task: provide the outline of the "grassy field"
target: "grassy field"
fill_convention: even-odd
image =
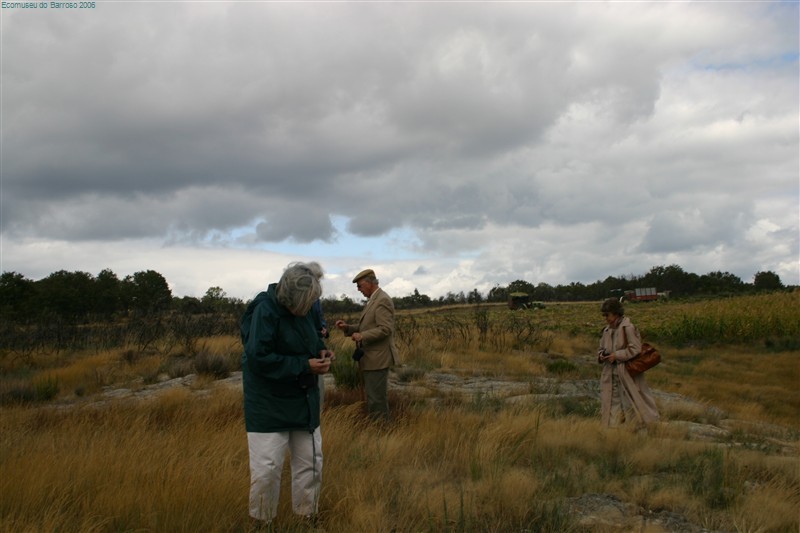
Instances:
[[[365,423],[359,391],[329,391],[322,422],[325,460],[320,525],[326,532],[423,531],[597,531],[577,523],[568,502],[585,494],[612,494],[641,508],[644,516],[675,512],[698,526],[720,531],[798,531],[800,500],[800,359],[800,298],[796,293],[712,301],[630,305],[627,314],[665,355],[664,362],[647,374],[652,388],[689,397],[709,409],[662,409],[663,422],[643,433],[603,430],[593,409],[553,409],[553,405],[515,405],[478,398],[450,399],[433,404],[393,393],[394,424],[384,428]],[[40,354],[23,362],[5,353],[2,360],[0,440],[0,531],[251,531],[246,511],[249,480],[240,391],[213,380],[235,366],[240,350],[235,335],[202,340],[200,354],[134,353],[129,348],[110,352]],[[409,313],[398,316],[398,339],[405,361],[398,374],[419,381],[431,372],[503,377],[523,381],[546,377],[561,381],[597,379],[600,370],[590,363],[602,324],[598,303],[549,305],[546,309],[514,312],[499,307],[467,308]],[[178,376],[200,369],[204,374],[190,386],[170,389],[142,400],[104,398],[106,388],[143,389],[167,376]],[[725,419],[732,432],[722,440],[700,441],[689,438],[686,423],[720,424]],[[308,526],[294,519],[284,489],[276,531],[306,531]],[[342,355],[337,365],[346,370],[351,343],[335,333],[330,343]]]

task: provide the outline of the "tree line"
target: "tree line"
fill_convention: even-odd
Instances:
[[[85,272],[57,271],[38,281],[33,281],[16,272],[4,272],[0,277],[0,320],[27,323],[53,318],[74,323],[89,321],[110,321],[123,317],[137,317],[173,312],[187,315],[220,314],[241,316],[246,304],[240,299],[228,297],[221,287],[210,287],[202,297],[174,297],[165,278],[154,270],[140,271],[121,279],[108,268],[94,276]],[[555,286],[542,282],[537,284],[518,279],[505,286],[496,285],[485,294],[476,289],[443,295],[433,298],[416,290],[407,296],[393,297],[396,308],[405,309],[450,305],[507,302],[510,293],[520,292],[528,294],[532,299],[545,302],[601,300],[611,295],[614,290],[630,290],[640,287],[654,287],[661,291],[670,291],[671,297],[714,296],[739,294],[749,292],[782,290],[784,286],[778,275],[770,271],[757,272],[751,284],[730,273],[717,271],[701,275],[687,272],[677,265],[653,267],[644,275],[613,276],[588,284],[577,282]],[[343,295],[323,297],[323,307],[327,313],[352,313],[361,309],[363,303]]]
[[[17,272],[4,272],[0,277],[0,320],[27,323],[50,319],[56,319],[73,323],[91,321],[111,321],[121,318],[140,317],[174,311],[193,315],[213,313],[240,314],[244,311],[244,303],[239,299],[228,297],[220,287],[211,287],[202,298],[188,297],[174,297],[165,278],[159,273],[152,270],[140,271],[121,279],[111,270],[105,269],[96,276],[80,271],[70,272],[63,270],[55,272],[40,280],[34,281]]]
[[[412,294],[402,297],[392,297],[397,309],[408,309],[461,304],[506,303],[511,293],[526,293],[531,299],[544,302],[597,301],[610,297],[616,291],[624,291],[645,287],[653,287],[662,292],[669,291],[671,297],[682,298],[700,296],[723,296],[753,292],[781,290],[785,288],[779,276],[771,271],[761,271],[755,274],[752,284],[745,282],[737,276],[728,272],[716,271],[701,275],[684,271],[679,265],[653,267],[644,275],[611,276],[590,284],[575,282],[555,286],[542,282],[536,284],[523,280],[515,280],[506,286],[496,285],[485,294],[476,288],[468,292],[453,292],[434,298],[415,290]],[[360,309],[360,304],[343,295],[339,298],[329,297],[323,298],[323,308],[335,312],[349,312]]]

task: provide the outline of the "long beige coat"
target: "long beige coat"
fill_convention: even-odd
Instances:
[[[601,420],[605,426],[611,425],[611,413],[612,395],[617,391],[613,391],[613,373],[617,374],[618,391],[623,410],[626,412],[626,422],[631,422],[630,417],[636,417],[639,423],[649,423],[658,421],[659,415],[654,399],[645,379],[645,372],[632,377],[627,371],[624,362],[638,355],[641,351],[641,336],[628,317],[623,317],[615,328],[609,327],[604,328],[600,341],[599,348],[614,354],[618,363],[603,363],[600,381],[601,395]]]
[[[378,287],[367,302],[357,325],[348,325],[344,333],[349,336],[356,332],[360,332],[363,338],[362,344],[365,354],[359,362],[360,369],[367,371],[385,369],[399,364],[399,355],[394,342],[394,306],[390,296]]]

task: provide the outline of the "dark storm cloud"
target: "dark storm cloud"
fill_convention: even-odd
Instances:
[[[156,197],[189,188],[232,183],[265,195],[316,201],[324,195],[335,195],[338,178],[356,170],[367,180],[404,160],[489,155],[536,139],[567,103],[571,94],[561,73],[569,51],[547,45],[547,25],[507,37],[478,25],[485,13],[470,7],[455,17],[449,8],[435,8],[420,25],[417,39],[403,38],[397,31],[405,21],[419,22],[418,10],[403,6],[396,21],[372,10],[331,9],[326,14],[350,27],[350,38],[344,40],[331,24],[305,17],[317,12],[310,7],[250,8],[223,5],[206,8],[164,5],[163,19],[152,21],[147,7],[121,5],[104,28],[89,20],[69,21],[46,15],[31,31],[7,31],[6,43],[15,50],[15,63],[8,67],[7,100],[25,103],[6,114],[6,191],[35,211],[43,200],[57,203],[86,194],[113,200],[140,194]],[[371,221],[384,213],[368,214],[347,201],[333,202],[334,210],[355,218],[351,225],[355,233],[376,234],[390,228],[392,223]],[[292,28],[302,24],[317,32],[310,42]],[[432,195],[435,178],[418,185],[418,194]],[[349,14],[374,20],[362,27],[347,20]],[[320,230],[318,238],[329,238],[329,224],[311,224]],[[491,15],[501,24],[513,21],[513,14]],[[57,46],[70,52],[68,61],[52,53]],[[258,234],[276,239],[286,232],[270,230]],[[190,23],[177,32],[173,24],[186,17]],[[143,228],[139,222],[131,219],[134,234]],[[42,69],[23,69],[20,64],[41,65]],[[461,209],[474,210],[476,204],[462,205]],[[463,212],[455,218],[475,219]],[[379,39],[382,30],[391,40]],[[254,14],[263,24],[252,24]]]
[[[256,246],[285,241],[336,244],[348,251],[347,235],[336,233],[333,216],[348,234],[377,238],[399,228],[415,234],[408,247],[421,255],[476,255],[475,264],[501,275],[528,271],[533,277],[618,267],[608,250],[625,250],[644,263],[697,257],[705,250],[720,250],[719,262],[745,254],[784,265],[798,245],[773,255],[777,235],[797,229],[798,87],[796,4],[394,3],[106,3],[93,14],[3,12],[3,170],[2,231],[5,238],[109,241],[142,238],[175,242],[218,240]],[[425,276],[443,275],[433,264]]]
[[[269,210],[269,214],[264,221],[258,223],[256,227],[256,235],[258,240],[270,242],[280,241],[290,238],[297,242],[308,243],[315,240],[330,241],[334,236],[334,229],[328,214],[321,209],[315,210],[307,209],[305,205],[294,205],[288,204],[273,205]]]

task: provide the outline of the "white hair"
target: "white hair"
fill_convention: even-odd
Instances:
[[[297,262],[287,266],[277,285],[277,301],[296,315],[307,315],[315,301],[320,298],[322,291],[320,281],[324,274],[322,267],[316,262],[303,263]]]

